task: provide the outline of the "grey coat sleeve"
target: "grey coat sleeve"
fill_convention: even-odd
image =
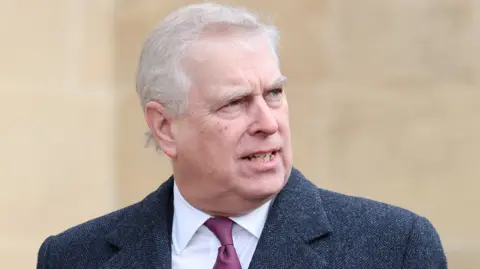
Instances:
[[[418,216],[414,222],[410,234],[407,247],[404,256],[402,269],[448,269],[446,256],[439,236],[436,230],[429,220],[423,217]]]

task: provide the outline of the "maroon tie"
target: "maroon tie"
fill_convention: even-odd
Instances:
[[[211,231],[212,231],[219,240],[221,244],[218,250],[218,254],[216,262],[213,269],[241,269],[241,265],[233,244],[232,233],[233,221],[228,218],[222,217],[209,218],[205,223],[205,226]]]

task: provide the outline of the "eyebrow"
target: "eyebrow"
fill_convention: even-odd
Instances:
[[[265,89],[270,90],[271,90],[283,87],[287,80],[287,78],[283,75],[278,78]]]
[[[223,105],[221,106],[228,104],[233,101],[236,100],[242,99],[248,97],[252,92],[253,91],[243,87],[234,87],[238,90],[232,91],[228,91],[222,99],[220,105]]]

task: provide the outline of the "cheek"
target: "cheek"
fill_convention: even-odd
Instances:
[[[210,140],[215,143],[216,153],[223,156],[230,155],[235,155],[240,141],[244,132],[241,131],[243,127],[241,123],[236,121],[232,122],[220,122],[215,125],[214,131],[211,135]]]
[[[181,128],[178,133],[178,146],[184,154],[194,155],[198,152],[204,152],[204,148],[208,148],[207,142],[208,144],[210,133],[211,131],[206,123],[197,118],[192,118],[182,124]]]
[[[219,121],[217,121],[203,126],[203,130],[199,133],[199,137],[197,139],[198,143],[202,143],[213,149],[217,155],[219,153],[218,149],[221,148],[227,149],[231,145],[232,135],[234,135],[230,133],[233,129],[231,125],[223,123]]]
[[[288,102],[285,100],[282,110],[282,111],[286,116],[288,119],[289,115],[289,109]]]
[[[224,120],[212,118],[205,119],[198,119],[189,124],[189,128],[191,133],[184,141],[189,147],[188,151],[200,150],[204,152],[204,156],[208,156],[210,158],[222,158],[226,161],[226,156],[234,155],[241,137],[245,128],[243,120],[235,119],[237,120]]]
[[[287,132],[289,132],[289,119],[288,106],[285,106],[285,107],[278,111],[277,117],[277,121],[279,125],[279,127],[282,133]]]

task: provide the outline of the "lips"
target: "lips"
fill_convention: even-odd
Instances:
[[[274,149],[275,150],[259,151],[254,153],[246,156],[242,158],[250,161],[254,161],[267,162],[273,160],[276,155],[278,154],[278,150]]]

